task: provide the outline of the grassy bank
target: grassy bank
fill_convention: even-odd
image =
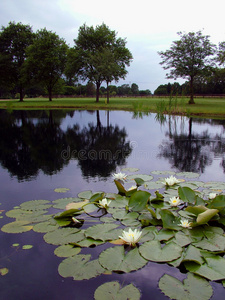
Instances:
[[[164,97],[160,98],[156,97],[140,98],[133,97],[125,98],[111,98],[108,105],[105,98],[100,98],[99,104],[95,102],[95,98],[56,98],[50,103],[47,98],[24,99],[23,103],[18,100],[0,100],[0,109],[16,110],[23,109],[73,109],[94,110],[98,109],[115,110],[141,111],[144,112],[157,112],[193,116],[205,116],[225,117],[225,98],[195,98],[195,105],[188,105],[189,98],[169,98]]]

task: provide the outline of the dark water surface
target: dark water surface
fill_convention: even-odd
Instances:
[[[117,192],[111,174],[125,167],[139,168],[139,174],[148,174],[155,170],[164,170],[198,172],[202,181],[224,181],[225,165],[225,120],[199,119],[191,119],[184,117],[167,117],[164,123],[157,121],[155,114],[139,117],[130,112],[114,111],[110,112],[100,111],[74,111],[70,112],[60,111],[45,112],[41,111],[15,111],[11,114],[0,110],[0,183],[1,187],[0,202],[0,210],[6,211],[26,201],[38,199],[51,200],[67,197],[76,197],[78,193],[85,190],[113,192]],[[46,244],[43,240],[43,234],[31,232],[19,234],[7,234],[0,231],[0,268],[7,267],[10,273],[0,277],[0,299],[33,299],[93,299],[94,292],[97,287],[105,282],[117,280],[124,286],[132,282],[142,293],[142,299],[167,299],[157,287],[159,278],[165,273],[184,279],[185,275],[178,270],[165,264],[150,263],[141,270],[127,274],[102,275],[96,278],[86,281],[75,281],[70,278],[62,278],[58,273],[58,266],[62,259],[55,256],[53,252],[56,246]],[[211,299],[223,299],[225,295],[222,286],[213,283],[214,295]],[[15,243],[22,245],[32,244],[33,248],[29,250],[21,250],[11,246]],[[54,192],[54,188],[70,188],[67,193],[61,194]],[[13,220],[6,217],[3,211],[0,226]],[[92,250],[95,257],[102,250],[101,246]]]

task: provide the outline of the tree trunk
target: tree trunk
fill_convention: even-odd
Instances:
[[[190,97],[189,104],[195,104],[194,99],[194,94],[193,79],[194,79],[192,75],[191,77],[190,82]]]
[[[48,89],[49,95],[49,101],[52,101],[52,90],[51,85]]]
[[[109,103],[109,87],[108,86],[109,82],[107,80],[107,103]]]
[[[98,104],[99,100],[99,91],[101,83],[99,82],[97,82],[96,85],[96,101]]]
[[[21,83],[19,87],[20,100],[18,101],[23,102],[23,88]]]

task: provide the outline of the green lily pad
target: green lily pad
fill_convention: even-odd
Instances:
[[[98,260],[89,261],[91,257],[91,255],[76,255],[71,257],[70,257],[63,260],[60,264],[58,268],[58,271],[61,276],[66,278],[67,277],[73,277],[74,280],[80,280],[89,279],[97,276],[104,272],[106,270],[99,264]]]
[[[205,237],[201,240],[197,242],[196,242],[192,244],[199,248],[211,251],[224,251],[225,247],[225,236],[217,233],[204,231],[204,233]]]
[[[141,268],[147,264],[147,260],[142,257],[139,253],[137,248],[135,248],[131,250],[126,253],[123,246],[118,246],[110,248],[109,248],[102,252],[99,256],[99,261],[102,266],[106,269],[112,271],[119,271],[128,273],[129,272],[140,269]]]
[[[6,276],[4,275],[8,274],[9,270],[6,268],[0,268],[0,275],[2,276]]]
[[[92,196],[93,195],[92,191],[88,190],[89,191],[84,191],[79,193],[78,196],[80,198],[84,199],[88,199],[89,200]]]
[[[4,225],[1,229],[3,232],[10,233],[20,233],[29,231],[34,227],[30,225],[27,224],[31,224],[30,223],[26,221],[15,221]]]
[[[189,271],[196,274],[206,278],[213,281],[225,279],[225,259],[219,256],[216,256],[212,257],[205,257],[206,264],[201,265],[191,262],[186,262],[185,264],[185,268]]]
[[[180,173],[176,173],[176,176],[188,178],[197,178],[201,175],[200,174],[192,172],[178,172]]]
[[[184,279],[183,283],[177,279],[169,275],[165,274],[159,281],[159,287],[163,293],[171,299],[182,300],[209,300],[213,294],[213,290],[208,281],[200,277],[190,273],[188,273],[186,279]]]
[[[134,174],[136,175],[131,175],[127,176],[127,179],[130,180],[134,180],[135,178],[139,178],[145,181],[146,182],[150,181],[154,178],[153,177],[152,175],[138,174]]]
[[[187,248],[182,261],[184,262],[185,261],[192,261],[200,265],[204,263],[204,260],[199,249],[191,245],[189,245],[188,248]]]
[[[53,201],[53,207],[57,209],[65,209],[67,204],[75,202],[79,202],[83,200],[81,198],[73,197],[75,198],[69,197],[71,198],[61,198]]]
[[[49,220],[44,222],[42,222],[38,223],[33,226],[33,231],[38,232],[45,233],[56,230],[59,226],[56,220],[52,219]]]
[[[83,239],[84,238],[84,234],[83,231],[80,230],[75,228],[60,228],[53,231],[49,232],[44,235],[44,239],[47,243],[55,245],[60,245],[74,243],[79,241]]]
[[[28,250],[34,247],[32,246],[34,245],[25,245],[21,248],[24,250]]]
[[[67,244],[69,245],[62,245],[58,247],[54,250],[54,254],[59,257],[70,257],[76,255],[80,253],[81,249],[80,247],[74,247],[73,245]]]
[[[172,171],[152,171],[151,173],[155,175],[173,175],[176,173]]]
[[[146,206],[150,198],[151,194],[145,191],[136,191],[130,198],[129,203],[129,207],[134,211],[138,212],[143,210]]]
[[[95,292],[94,295],[95,300],[107,300],[111,299],[124,300],[130,299],[135,300],[139,300],[141,297],[140,291],[135,287],[131,284],[124,286],[121,289],[119,283],[115,281],[111,282],[107,282],[98,287]]]
[[[185,202],[187,202],[193,204],[195,203],[196,195],[195,193],[191,188],[187,187],[179,187],[178,189],[178,193],[181,200]]]
[[[159,241],[153,240],[154,241],[149,241],[141,245],[139,249],[140,254],[146,259],[151,261],[160,262],[168,262],[176,259],[180,257],[183,249],[177,244],[173,242],[170,242],[167,244],[162,248],[161,244]]]
[[[28,201],[21,204],[20,207],[24,210],[29,210],[33,211],[38,210],[43,210],[48,209],[52,206],[49,201],[45,200],[30,200],[32,201]]]
[[[59,193],[65,193],[71,189],[67,188],[57,188],[53,190],[56,192]]]
[[[113,240],[117,238],[118,238],[119,235],[122,234],[122,229],[116,230],[115,230],[119,225],[117,224],[105,223],[103,224],[99,224],[89,227],[85,232],[85,236],[88,237],[92,238],[96,240],[100,240],[104,241],[109,240]]]

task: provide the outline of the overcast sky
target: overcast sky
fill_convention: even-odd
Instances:
[[[20,22],[31,25],[34,32],[39,29],[45,28],[57,33],[60,37],[65,39],[70,46],[74,46],[74,40],[77,36],[79,27],[85,23],[89,26],[93,26],[100,25],[104,22],[110,29],[117,31],[117,37],[126,38],[128,48],[131,52],[133,56],[133,60],[128,70],[129,73],[124,81],[121,81],[116,85],[137,83],[140,89],[150,89],[152,93],[159,85],[169,82],[165,77],[166,73],[159,64],[160,58],[157,52],[169,49],[173,41],[179,39],[178,31],[188,32],[201,30],[204,35],[209,35],[211,42],[217,44],[225,40],[224,1],[220,0],[209,1],[195,0],[184,1],[178,0],[163,0],[157,1],[141,0],[137,1],[125,0],[115,0],[111,1],[101,0],[0,0],[0,14],[1,26],[7,26],[10,21]]]

